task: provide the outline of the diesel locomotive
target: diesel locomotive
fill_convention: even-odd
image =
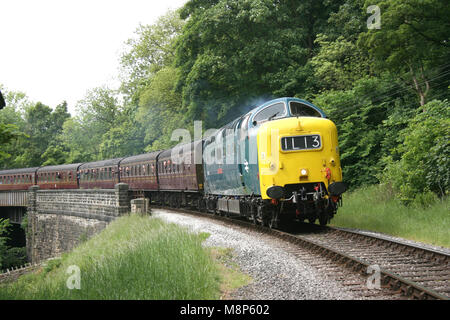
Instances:
[[[113,188],[116,183],[123,182],[128,184],[130,191],[135,197],[142,196],[149,198],[151,203],[176,207],[187,207],[222,215],[237,215],[246,217],[254,223],[277,228],[280,222],[296,220],[314,223],[318,220],[322,226],[328,223],[342,203],[342,194],[347,190],[342,178],[336,125],[329,120],[321,109],[309,102],[298,98],[280,98],[261,104],[205,138],[169,149],[140,155],[94,162],[0,171],[0,190],[25,190],[32,185],[39,185],[41,189],[98,188]]]

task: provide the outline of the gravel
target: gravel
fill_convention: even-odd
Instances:
[[[207,232],[211,235],[205,242],[205,246],[233,248],[233,261],[240,267],[241,271],[251,276],[254,281],[231,294],[230,299],[263,300],[313,300],[346,299],[361,299],[346,287],[326,276],[313,266],[307,263],[313,258],[288,252],[293,246],[278,239],[256,232],[237,227],[231,227],[220,222],[205,218],[201,218],[172,212],[162,209],[153,209],[152,214],[168,222],[179,224],[186,227],[194,232]]]

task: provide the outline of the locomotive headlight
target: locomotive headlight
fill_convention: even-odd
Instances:
[[[308,170],[306,169],[301,169],[300,173],[301,175],[302,176],[308,176]]]

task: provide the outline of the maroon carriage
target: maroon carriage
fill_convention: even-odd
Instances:
[[[130,189],[138,191],[154,191],[158,190],[157,163],[157,156],[162,152],[158,151],[156,152],[148,153],[135,156],[131,156],[124,159],[120,162],[120,181],[128,184]]]
[[[37,166],[33,168],[13,169],[0,171],[0,190],[27,190],[28,188],[36,183],[36,172],[39,168]]]
[[[74,189],[78,188],[78,184],[77,173],[81,163],[73,164],[41,167],[37,171],[37,183],[41,189]]]
[[[81,189],[114,189],[115,184],[119,183],[119,163],[124,158],[116,158],[107,160],[87,163],[84,164],[79,167],[79,183]]]
[[[195,161],[196,154],[201,156],[201,143],[194,142],[183,146],[178,146],[175,148],[163,151],[158,157],[158,173],[160,190],[193,191],[198,191],[203,189],[203,167],[200,160]],[[198,153],[193,152],[195,145],[197,145]]]
[[[203,190],[203,169],[201,160],[194,161],[196,156],[201,158],[201,143],[194,142],[183,146],[178,146],[172,149],[161,152],[157,158],[157,163],[159,187],[160,192],[158,194],[160,203],[176,207],[187,206],[199,207],[202,197],[201,190]],[[196,145],[199,152],[193,152]]]

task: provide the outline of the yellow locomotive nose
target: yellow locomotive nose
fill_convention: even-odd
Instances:
[[[313,184],[322,183],[327,189],[333,183],[342,182],[342,173],[338,151],[337,130],[333,122],[325,118],[309,117],[292,117],[267,122],[261,125],[258,131],[257,142],[261,194],[263,199],[270,199],[272,195],[280,196],[280,191],[275,186],[283,188],[283,197],[290,197],[289,189],[297,189],[303,184]]]

